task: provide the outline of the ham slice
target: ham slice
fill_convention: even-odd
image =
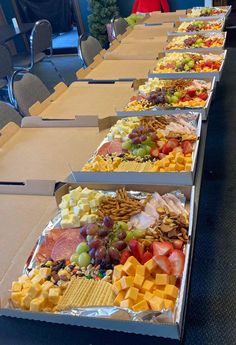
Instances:
[[[69,229],[63,230],[63,231],[62,235],[58,238],[54,245],[52,249],[51,256],[54,261],[60,260],[63,259],[68,260],[75,251],[78,244],[84,241],[84,238],[80,235],[80,231],[79,228],[72,228],[74,229]]]

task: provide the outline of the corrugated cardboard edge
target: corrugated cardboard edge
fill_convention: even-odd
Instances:
[[[27,181],[5,182],[1,182],[0,180],[0,194],[6,194],[25,195],[34,195],[49,196],[53,196],[55,188],[56,182],[57,181],[47,180],[25,180]]]

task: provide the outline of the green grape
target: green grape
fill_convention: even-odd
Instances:
[[[130,150],[132,148],[132,144],[131,140],[129,140],[125,141],[122,145],[122,148],[126,150]]]
[[[145,148],[139,148],[137,151],[137,155],[141,157],[144,157],[146,155],[146,151]]]
[[[146,154],[149,154],[151,150],[151,146],[147,145],[145,145]]]
[[[85,268],[90,264],[91,260],[91,258],[89,254],[84,252],[80,254],[78,258],[78,263],[80,267],[85,267]]]
[[[195,64],[193,60],[191,60],[188,64],[189,67],[192,68],[193,68]]]
[[[141,238],[145,236],[146,231],[141,229],[134,229],[136,230],[132,231],[133,235],[133,237],[137,239],[137,238]]]
[[[122,221],[118,221],[117,224],[119,227],[119,229],[121,229],[127,232],[128,230],[128,224],[127,223]]]
[[[84,252],[88,252],[89,250],[89,248],[86,242],[82,242],[77,246],[76,251],[76,252],[78,255]]]
[[[75,253],[70,257],[70,262],[73,263],[71,262],[77,263],[78,261],[79,254]]]
[[[174,96],[171,97],[171,102],[174,103],[178,102],[179,98],[178,100],[178,97]]]
[[[174,96],[178,98],[179,100],[182,96],[182,93],[178,91],[177,90],[174,94]]]
[[[138,149],[134,149],[132,152],[132,153],[134,156],[138,156]]]

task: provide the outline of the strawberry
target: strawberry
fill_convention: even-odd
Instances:
[[[196,93],[196,91],[194,90],[188,90],[187,92],[188,96],[192,98],[195,97]]]
[[[169,146],[167,142],[163,147],[162,149],[162,153],[167,155],[173,150],[172,147]]]
[[[181,240],[177,240],[179,239],[173,241],[173,247],[176,249],[182,249],[183,245],[183,241]]]
[[[129,243],[129,245],[132,255],[141,263],[144,251],[144,249],[142,245],[136,240],[130,240]]]
[[[169,145],[172,149],[176,148],[179,144],[178,140],[174,138],[172,138],[168,140],[167,145]]]
[[[181,277],[184,269],[185,256],[183,252],[181,250],[175,249],[171,254],[169,257],[169,261],[171,266],[171,274],[175,275],[177,277]]]
[[[160,160],[166,157],[166,156],[168,156],[163,153],[159,153],[158,157]]]
[[[162,255],[163,256],[157,255],[153,256],[153,258],[154,260],[161,270],[167,274],[171,274],[171,264],[169,260],[166,256]]]
[[[153,254],[153,243],[155,242],[152,242],[149,247],[148,250],[150,252]]]
[[[150,152],[150,155],[153,157],[158,158],[159,152],[159,150],[156,146],[155,148],[152,148]]]
[[[169,255],[174,250],[173,245],[169,242],[153,242],[153,255]]]
[[[192,145],[190,141],[186,140],[187,141],[183,141],[181,147],[182,145],[183,153],[186,154],[192,153],[193,150]]]
[[[162,149],[165,144],[165,142],[160,140],[158,142],[157,140],[157,145],[159,149]]]
[[[151,260],[153,256],[151,252],[147,251],[143,254],[141,262],[143,266],[148,260],[149,262],[150,258]]]
[[[199,98],[205,101],[206,99],[207,101],[208,95],[205,91],[204,93],[199,94],[198,97]]]
[[[125,263],[130,256],[131,256],[131,252],[128,250],[124,250],[121,255],[120,260],[120,264],[123,264],[121,265],[125,264]]]

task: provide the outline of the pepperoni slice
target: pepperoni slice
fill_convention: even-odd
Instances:
[[[80,232],[79,228],[75,228],[73,229],[69,229],[63,230],[63,231],[62,235],[58,238],[53,247],[51,254],[52,259],[55,261],[64,259],[66,260],[70,259],[71,256],[76,250],[77,245],[85,240],[83,238],[80,234]]]

